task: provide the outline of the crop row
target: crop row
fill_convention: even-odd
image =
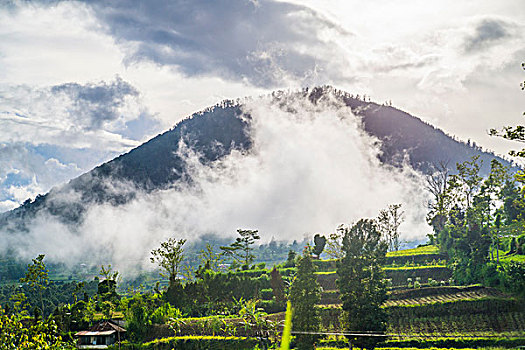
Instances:
[[[488,315],[496,315],[507,312],[525,312],[523,303],[512,299],[499,299],[494,298],[490,299],[466,300],[408,306],[396,306],[388,307],[387,311],[391,317],[400,318],[413,318],[436,317],[456,316],[467,315],[473,315],[481,313]]]
[[[426,288],[408,289],[396,290],[389,293],[388,300],[398,300],[419,298],[436,295],[440,295],[455,294],[463,292],[472,291],[482,291],[488,295],[502,295],[502,293],[495,289],[489,289],[480,285],[473,285],[471,286],[442,286]]]
[[[452,336],[465,335],[481,335],[485,336],[497,334],[522,335],[525,330],[525,312],[508,312],[495,315],[477,314],[454,316],[411,318],[409,319],[405,318],[389,317],[388,332],[391,334],[416,336],[420,334],[448,335]]]
[[[424,327],[425,322],[430,322],[429,329],[424,331],[432,333],[437,330],[441,333],[449,332],[444,326],[458,320],[452,331],[454,332],[462,330],[479,331],[483,330],[490,331],[504,331],[524,330],[525,318],[524,304],[511,299],[480,299],[478,300],[467,300],[410,306],[399,306],[387,307],[388,321],[393,333],[419,332],[419,328]],[[341,309],[337,307],[319,307],[323,327],[327,329],[338,330],[342,329],[340,322]]]
[[[408,284],[407,280],[410,278],[414,281],[418,279],[424,282],[428,281],[429,279],[437,281],[446,281],[450,279],[452,275],[451,270],[443,266],[435,266],[431,267],[392,268],[385,268],[386,277],[391,280],[392,286],[402,286]],[[336,281],[339,276],[335,273],[326,272],[316,273],[317,282],[318,281],[324,290],[333,290],[337,289]]]
[[[388,307],[395,306],[405,306],[426,304],[439,303],[445,303],[464,300],[469,300],[484,299],[496,297],[503,297],[502,293],[494,289],[486,288],[476,288],[476,289],[460,291],[456,293],[437,294],[431,295],[400,299],[390,299],[386,301],[384,305]],[[424,288],[428,290],[432,288]]]
[[[381,350],[414,350],[428,348],[435,350],[450,350],[461,349],[465,350],[491,348],[495,350],[496,346],[498,349],[515,348],[520,346],[525,343],[525,339],[522,335],[521,337],[454,337],[426,338],[398,340],[388,340],[377,348]],[[344,350],[348,349],[348,341],[343,338],[335,340],[331,339],[321,341],[317,349],[321,350],[333,350],[337,349]]]

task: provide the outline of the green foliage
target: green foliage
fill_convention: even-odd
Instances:
[[[221,246],[220,248],[226,256],[232,257],[236,262],[243,264],[244,267],[248,268],[249,265],[254,261],[255,257],[252,246],[260,237],[257,230],[244,230],[238,229],[237,232],[240,237],[237,237],[234,243],[229,246]]]
[[[260,300],[258,303],[258,307],[259,307],[269,314],[273,314],[285,311],[285,306],[282,302],[278,302],[274,299],[270,300]]]
[[[284,267],[295,267],[295,261],[297,254],[294,250],[289,250],[287,259],[285,264]]]
[[[273,293],[277,302],[279,303],[283,303],[283,305],[286,300],[285,293],[285,285],[283,280],[278,270],[274,267],[271,272],[270,275],[270,285],[271,283]]]
[[[164,303],[158,307],[149,317],[150,322],[153,324],[167,324],[170,320],[181,319],[183,316],[182,312],[179,309],[175,308],[168,303]]]
[[[0,350],[16,350],[20,349],[43,350],[64,350],[75,349],[74,344],[62,341],[62,339],[58,333],[58,328],[53,320],[41,321],[31,322],[33,323],[24,322],[20,316],[16,314],[8,315],[0,305]]]
[[[328,256],[333,259],[341,259],[344,255],[342,248],[342,241],[344,233],[345,225],[341,225],[337,228],[335,233],[331,233],[327,241],[325,251]]]
[[[97,281],[86,282],[78,289],[78,284],[74,282],[66,283],[54,282],[50,281],[45,290],[42,291],[42,296],[46,304],[46,310],[54,310],[62,304],[73,304],[77,301],[84,298],[84,293],[88,298],[97,292]],[[41,303],[39,291],[31,288],[26,284],[18,284],[14,285],[5,285],[0,288],[0,304],[13,309],[18,302],[18,308],[19,312],[24,310],[31,315],[36,307],[40,307]]]
[[[43,261],[45,254],[40,254],[36,259],[32,259],[32,264],[28,265],[25,277],[21,278],[19,282],[27,283],[32,290],[39,295],[42,315],[42,318],[45,319],[45,308],[43,296],[43,292],[47,287],[49,283],[48,271]]]
[[[200,260],[199,270],[202,271],[209,269],[215,272],[219,271],[219,266],[223,261],[221,254],[215,253],[213,246],[207,243],[204,249],[200,250],[199,256]]]
[[[305,249],[303,256],[298,259],[297,266],[297,274],[290,288],[290,300],[294,310],[292,322],[294,332],[318,332],[320,325],[320,318],[317,310],[315,306],[320,300],[320,287],[314,274],[315,270],[315,266],[313,263],[311,254],[308,249]],[[318,336],[309,334],[296,334],[296,341],[298,350],[306,350],[313,349]]]
[[[337,281],[341,294],[343,305],[345,325],[346,329],[351,332],[384,332],[386,328],[386,314],[380,307],[386,299],[386,288],[384,280],[384,273],[380,266],[384,262],[387,249],[387,245],[383,240],[373,220],[361,219],[345,232],[343,240],[343,250],[345,255],[339,264],[337,273],[339,277]],[[360,338],[350,337],[357,346],[373,349],[379,340],[375,338]]]
[[[174,284],[178,275],[180,265],[184,257],[183,246],[187,240],[183,239],[177,240],[173,238],[170,238],[166,241],[161,243],[161,247],[153,250],[151,252],[152,257],[150,259],[151,263],[156,263],[165,272],[160,274],[164,277],[169,279],[170,284]]]
[[[166,321],[167,318],[178,315],[178,310],[171,307],[169,303],[164,303],[160,295],[151,293],[134,293],[131,297],[123,299],[120,306],[123,311],[127,326],[128,337],[133,341],[143,341],[151,328],[152,324],[161,321]]]
[[[515,186],[515,182],[509,174],[509,170],[494,159],[491,163],[491,171],[484,180],[480,174],[482,163],[477,156],[470,160],[456,164],[457,174],[441,177],[440,188],[440,195],[447,197],[447,205],[441,207],[440,215],[443,220],[436,230],[437,240],[441,250],[451,258],[454,279],[457,283],[466,284],[482,282],[492,286],[501,285],[504,277],[497,265],[500,261],[501,239],[502,233],[512,231],[516,220],[520,216],[517,203],[519,199]],[[439,206],[437,196],[432,207]],[[435,187],[429,186],[432,193],[435,194]],[[438,215],[432,212],[428,215]]]
[[[507,289],[521,296],[522,298],[525,297],[525,263],[516,262],[512,262],[507,264],[504,269],[506,277],[505,284]]]
[[[259,291],[260,296],[262,300],[268,301],[273,299],[274,297],[273,291],[270,287],[269,289],[263,289]]]
[[[398,251],[400,247],[399,234],[400,236],[399,227],[404,220],[404,211],[400,211],[402,204],[390,204],[387,209],[380,210],[377,220],[378,229],[381,233],[387,239],[389,246],[389,251]]]

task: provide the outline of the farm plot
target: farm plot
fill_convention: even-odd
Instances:
[[[451,302],[465,300],[472,300],[494,298],[504,298],[508,296],[496,289],[490,288],[486,288],[479,286],[473,286],[471,287],[442,287],[407,290],[392,293],[387,301],[384,305],[385,307],[419,305],[426,304]]]

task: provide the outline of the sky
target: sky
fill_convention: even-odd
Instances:
[[[296,89],[328,84],[355,94],[366,95],[376,102],[392,101],[393,105],[422,119],[465,141],[469,140],[503,155],[521,145],[488,136],[487,131],[491,128],[522,123],[525,95],[519,85],[525,78],[521,65],[525,58],[525,10],[522,0],[436,1],[399,0],[395,1],[312,0],[298,1],[243,0],[63,1],[20,1],[0,0],[0,212],[14,208],[26,200],[69,180],[165,131],[187,116],[224,99],[265,94],[278,89]]]

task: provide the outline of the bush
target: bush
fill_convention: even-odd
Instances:
[[[272,300],[273,296],[273,290],[271,289],[264,289],[260,290],[260,298],[264,300]]]
[[[525,263],[512,262],[505,266],[505,276],[504,285],[508,290],[521,296],[521,297],[525,297]]]
[[[271,314],[280,312],[284,312],[286,308],[286,306],[284,303],[280,303],[278,302],[274,299],[270,300],[260,300],[257,305],[257,307],[262,308],[266,313]]]

